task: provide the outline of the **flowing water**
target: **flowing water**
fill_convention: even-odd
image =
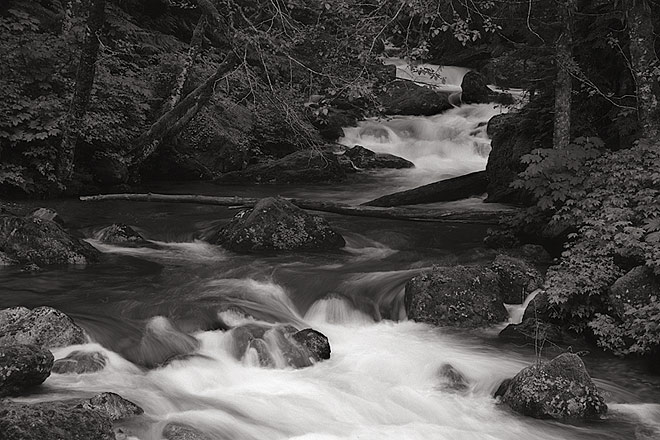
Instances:
[[[122,425],[131,436],[142,440],[161,439],[162,428],[171,421],[189,424],[217,439],[652,439],[660,438],[660,378],[646,375],[639,365],[594,354],[584,360],[611,407],[607,420],[586,424],[565,424],[522,417],[497,404],[492,395],[502,379],[510,377],[535,360],[533,348],[498,343],[496,334],[504,325],[472,332],[436,328],[406,320],[403,302],[405,281],[431,265],[485,261],[493,255],[480,244],[486,232],[485,226],[423,223],[324,215],[347,239],[345,250],[249,256],[235,254],[195,239],[201,231],[228,221],[237,211],[228,208],[185,204],[112,202],[92,204],[66,199],[39,204],[53,207],[104,254],[101,263],[85,267],[55,268],[35,273],[0,267],[0,307],[51,305],[71,315],[89,334],[89,344],[55,350],[56,359],[74,350],[100,350],[110,359],[102,372],[80,375],[52,374],[38,391],[19,400],[31,402],[90,395],[102,391],[113,391],[144,407],[145,415]],[[237,361],[232,355],[234,326],[254,321],[316,328],[330,339],[332,358],[303,369],[259,367],[253,355]],[[297,187],[225,187],[203,184],[151,186],[145,191],[226,195],[281,195],[356,202],[389,192],[420,177],[414,169],[395,174],[370,174],[357,184]],[[474,106],[425,121],[401,118],[411,131],[408,146],[391,136],[380,144],[402,154],[406,148],[426,148],[433,139],[420,140],[426,130],[440,130],[439,123],[460,116],[453,142],[410,153],[409,157],[436,159],[428,175],[462,174],[461,162],[475,156],[485,164],[485,153],[473,150],[475,139],[486,139],[469,133],[476,121],[467,122],[471,115],[496,111],[486,106]],[[149,246],[135,248],[101,244],[94,238],[102,228],[116,221],[133,225],[151,241]],[[467,376],[470,388],[460,393],[447,391],[437,370],[447,362]],[[196,347],[192,356],[179,356],[157,368],[141,368],[151,359]],[[387,125],[402,140],[404,128]],[[457,152],[452,160],[442,160],[445,151]],[[478,206],[477,198],[461,206]]]

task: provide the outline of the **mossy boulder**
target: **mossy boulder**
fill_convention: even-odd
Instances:
[[[522,304],[528,295],[535,290],[539,289],[543,284],[544,278],[540,271],[533,266],[522,259],[500,254],[495,259],[491,267],[498,275],[503,301],[508,304]]]
[[[0,217],[0,252],[5,258],[20,264],[35,264],[39,266],[52,265],[79,265],[94,262],[98,260],[100,252],[87,243],[73,236],[62,228],[57,222],[29,215],[25,217],[3,214]]]
[[[33,345],[12,345],[10,346],[0,346],[0,396],[15,395],[19,394],[23,391],[43,383],[50,374],[51,368],[53,364],[53,356],[49,350]]]
[[[527,367],[521,371],[511,380],[501,398],[502,402],[518,413],[536,418],[550,418],[560,420],[584,420],[601,418],[607,411],[607,407],[602,396],[589,375],[583,362],[577,355],[570,353],[564,353],[548,362],[543,362]]]
[[[96,234],[96,238],[100,241],[110,244],[126,245],[139,246],[148,243],[142,235],[130,226],[122,223],[118,223],[105,227]]]
[[[167,440],[218,440],[191,426],[181,423],[172,422],[167,424],[162,431],[163,438]]]
[[[0,345],[29,344],[52,348],[85,343],[86,339],[83,329],[76,325],[72,319],[61,311],[50,307],[42,306],[31,310],[24,307],[14,307],[0,310]]]
[[[476,327],[485,326],[504,321],[507,317],[507,313],[501,299],[497,274],[489,268],[474,266],[451,266],[449,267],[435,267],[431,270],[413,278],[406,284],[404,297],[406,310],[410,319],[440,326],[469,327]]]
[[[347,149],[343,156],[348,159],[352,169],[395,169],[414,168],[414,163],[395,155],[383,153],[377,153],[359,145],[354,146],[354,147]]]
[[[219,244],[230,250],[238,252],[306,250],[319,249],[337,249],[345,246],[345,240],[338,232],[333,229],[323,217],[309,214],[284,199],[271,197],[260,200],[253,209],[241,212],[235,216],[229,224],[204,235],[203,238],[212,243]]]
[[[453,106],[450,102],[450,93],[443,91],[438,91],[428,87],[421,86],[411,81],[401,80],[396,80],[387,85],[384,91],[379,98],[385,114],[396,115],[433,115],[441,113],[446,110],[453,108]]]
[[[623,318],[626,306],[638,307],[647,305],[660,298],[660,280],[653,273],[652,269],[645,266],[639,266],[632,269],[620,278],[611,286],[608,298],[610,308],[617,317]]]
[[[118,421],[127,419],[144,413],[143,409],[134,403],[126,399],[115,393],[109,392],[103,392],[93,396],[90,400],[83,402],[84,406],[106,414],[111,421]]]
[[[90,352],[77,350],[72,352],[64,358],[56,360],[53,364],[52,372],[59,374],[78,374],[91,373],[100,371],[105,367],[107,360],[105,356],[99,352]]]

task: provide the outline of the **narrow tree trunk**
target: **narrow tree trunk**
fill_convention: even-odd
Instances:
[[[660,69],[660,64],[654,49],[654,43],[655,37],[653,27],[653,16],[647,0],[624,0],[625,11],[630,41],[630,59],[636,84],[636,90],[638,118],[643,137],[654,138],[660,137],[660,104],[655,92],[657,85],[657,71],[654,75],[654,69]]]
[[[73,172],[73,164],[76,145],[79,134],[79,130],[88,107],[94,82],[99,46],[99,34],[103,26],[105,18],[105,0],[93,0],[90,6],[87,22],[85,39],[82,48],[76,78],[74,95],[65,119],[62,141],[58,153],[58,162],[56,166],[56,173],[59,180],[65,184],[69,181]]]
[[[169,111],[164,114],[145,132],[136,140],[136,147],[129,153],[127,160],[130,167],[134,169],[145,161],[158,147],[163,137],[176,135],[185,125],[181,123],[181,120],[189,121],[195,114],[206,102],[212,94],[213,88],[216,82],[229,72],[237,63],[236,57],[230,53],[225,60],[218,67],[215,73],[208,78],[199,86],[189,94]]]
[[[510,209],[502,210],[476,211],[472,210],[458,211],[449,211],[445,209],[426,208],[428,209],[412,208],[355,206],[332,202],[301,199],[285,199],[302,209],[334,213],[343,215],[401,220],[457,223],[498,224],[505,217],[513,215],[517,211]],[[111,194],[79,197],[83,201],[96,201],[119,200],[145,202],[187,203],[234,207],[250,208],[256,205],[260,199],[230,196],[179,195],[159,194]]]
[[[177,76],[169,98],[164,105],[164,112],[168,112],[180,101],[182,92],[189,73],[192,68],[197,57],[201,49],[206,21],[206,17],[203,15],[199,20],[191,38],[190,46],[181,70]]]
[[[71,30],[73,25],[74,5],[74,0],[68,0],[64,2],[64,7],[62,25],[61,31],[62,35],[68,35]]]
[[[571,65],[573,61],[573,55],[572,48],[573,40],[572,36],[573,30],[573,13],[575,9],[575,0],[565,0],[564,4],[559,6],[559,17],[562,23],[562,32],[556,42],[556,55],[557,75],[555,83],[554,127],[553,138],[553,144],[554,148],[563,149],[567,148],[570,143],[571,113],[572,78],[570,72]]]

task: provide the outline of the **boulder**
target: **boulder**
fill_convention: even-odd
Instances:
[[[299,331],[292,335],[293,339],[309,351],[311,357],[316,361],[326,360],[330,358],[331,350],[329,342],[327,337],[314,329],[308,328]]]
[[[421,86],[411,81],[401,80],[396,80],[386,86],[385,91],[379,98],[384,112],[391,115],[433,115],[441,113],[446,110],[453,108],[449,98],[450,93],[441,91],[437,91],[428,87]]]
[[[407,160],[391,154],[377,153],[358,145],[357,145],[345,151],[344,156],[350,160],[351,169],[394,169],[413,168],[414,164]]]
[[[89,352],[76,350],[72,352],[64,358],[56,360],[53,365],[52,370],[53,373],[62,374],[78,374],[91,373],[100,371],[105,367],[107,360],[105,356],[99,352]]]
[[[448,362],[440,366],[437,374],[441,381],[441,383],[438,388],[444,391],[457,392],[465,391],[468,387],[468,382],[464,375]]]
[[[0,346],[0,396],[13,395],[19,394],[25,390],[43,383],[50,374],[51,368],[53,364],[53,356],[49,350],[33,345],[11,345],[9,346]]]
[[[544,279],[540,271],[524,260],[506,255],[500,254],[495,259],[491,267],[497,273],[502,294],[503,301],[508,304],[522,304],[529,294],[543,285]]]
[[[124,420],[144,413],[142,408],[130,401],[122,397],[115,393],[109,392],[103,392],[94,396],[83,404],[86,407],[101,412],[107,416],[112,421],[117,421]]]
[[[174,423],[168,423],[164,428],[161,435],[167,440],[219,440],[208,435],[197,429],[185,424],[173,422]]]
[[[607,405],[589,375],[583,362],[577,355],[570,353],[564,353],[548,362],[541,362],[523,369],[512,379],[500,400],[518,413],[536,418],[550,418],[560,420],[575,420],[598,419],[607,413]]]
[[[345,173],[335,154],[328,150],[314,149],[306,149],[291,153],[279,159],[267,161],[250,166],[240,171],[229,172],[222,175],[215,180],[216,183],[311,183],[336,182],[345,179]]]
[[[487,202],[518,203],[523,204],[531,202],[530,195],[521,190],[512,188],[511,183],[517,178],[519,173],[525,170],[526,165],[521,163],[521,157],[529,153],[534,149],[542,147],[534,142],[534,131],[537,127],[528,127],[524,120],[516,113],[508,113],[494,116],[488,123],[487,133],[491,140],[491,148],[486,169],[489,181]]]
[[[471,70],[464,75],[461,85],[462,91],[461,99],[463,103],[468,104],[488,103],[492,102],[509,105],[514,103],[513,97],[507,93],[500,93],[492,90],[488,85],[486,77],[477,71]]]
[[[369,206],[381,206],[386,207],[459,200],[469,197],[483,194],[486,190],[488,183],[488,179],[485,171],[480,171],[457,177],[443,180],[412,189],[383,196],[363,204]]]
[[[0,407],[0,436],[4,440],[115,440],[111,421],[107,415],[87,406],[78,400],[65,402],[44,402],[30,405],[8,401],[4,401]]]
[[[660,280],[653,273],[652,269],[645,266],[639,266],[632,269],[614,282],[610,289],[610,292],[608,297],[610,309],[614,315],[620,318],[624,318],[625,308],[626,305],[636,307],[648,305],[660,298]]]
[[[110,244],[129,245],[142,245],[148,243],[141,234],[130,226],[125,224],[113,224],[106,227],[99,231],[95,236],[99,241]]]
[[[41,207],[35,210],[31,214],[31,216],[40,219],[54,222],[59,224],[59,225],[63,226],[66,224],[62,218],[55,210],[48,208]]]
[[[195,352],[199,347],[199,341],[195,338],[183,332],[174,326],[168,319],[161,316],[156,316],[147,323],[144,333],[138,342],[130,341],[128,347],[122,351],[122,355],[128,360],[135,364],[149,369],[161,367],[172,360],[187,356]]]
[[[31,216],[22,217],[10,215],[0,215],[0,252],[10,259],[22,264],[34,263],[40,266],[59,264],[85,264],[97,261],[100,254],[97,250],[87,243],[73,236],[67,232],[56,222]]]
[[[431,270],[413,278],[406,284],[404,301],[409,319],[440,326],[473,327],[484,326],[504,321],[507,317],[507,313],[500,296],[497,274],[488,268],[473,266],[452,266],[450,267],[435,267]]]
[[[53,348],[85,343],[86,339],[83,329],[76,325],[72,319],[61,311],[50,307],[43,306],[30,310],[23,307],[16,307],[0,310],[0,345],[25,344],[32,344],[49,348]]]
[[[338,249],[345,245],[344,238],[330,226],[323,217],[309,214],[284,199],[277,197],[269,197],[259,201],[253,209],[242,211],[234,217],[230,223],[218,229],[206,233],[203,238],[211,243],[223,245],[227,249],[238,252],[269,251],[284,251],[306,249]]]

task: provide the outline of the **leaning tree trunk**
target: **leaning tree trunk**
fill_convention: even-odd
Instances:
[[[573,53],[572,48],[573,40],[572,36],[573,30],[573,13],[575,9],[575,0],[565,0],[564,4],[559,6],[559,15],[562,25],[562,31],[556,42],[556,51],[555,56],[557,68],[557,74],[555,85],[554,124],[553,141],[554,148],[565,149],[570,144],[572,79],[570,70],[573,62]]]
[[[178,74],[169,97],[164,106],[164,112],[168,112],[180,101],[182,92],[190,71],[201,49],[206,22],[206,18],[203,14],[198,22],[191,39],[190,46],[181,70]]]
[[[56,167],[56,174],[61,183],[65,184],[72,178],[75,149],[79,134],[79,130],[88,107],[94,82],[99,46],[99,34],[105,21],[105,0],[93,0],[90,6],[87,22],[85,39],[82,48],[76,78],[74,95],[68,112],[65,118],[65,123],[62,140],[58,153],[58,161]]]
[[[658,74],[654,69],[660,69],[660,64],[654,48],[655,37],[654,33],[652,12],[647,0],[624,0],[624,5],[630,41],[630,60],[636,85],[636,90],[638,118],[643,137],[652,138],[660,138],[660,104],[655,92]]]
[[[188,122],[206,102],[212,94],[215,83],[233,69],[237,62],[237,58],[231,53],[227,57],[218,67],[215,73],[208,78],[169,111],[164,114],[145,132],[136,140],[136,147],[129,153],[127,160],[129,167],[135,169],[156,151],[164,136],[175,136],[185,125],[182,121]]]

